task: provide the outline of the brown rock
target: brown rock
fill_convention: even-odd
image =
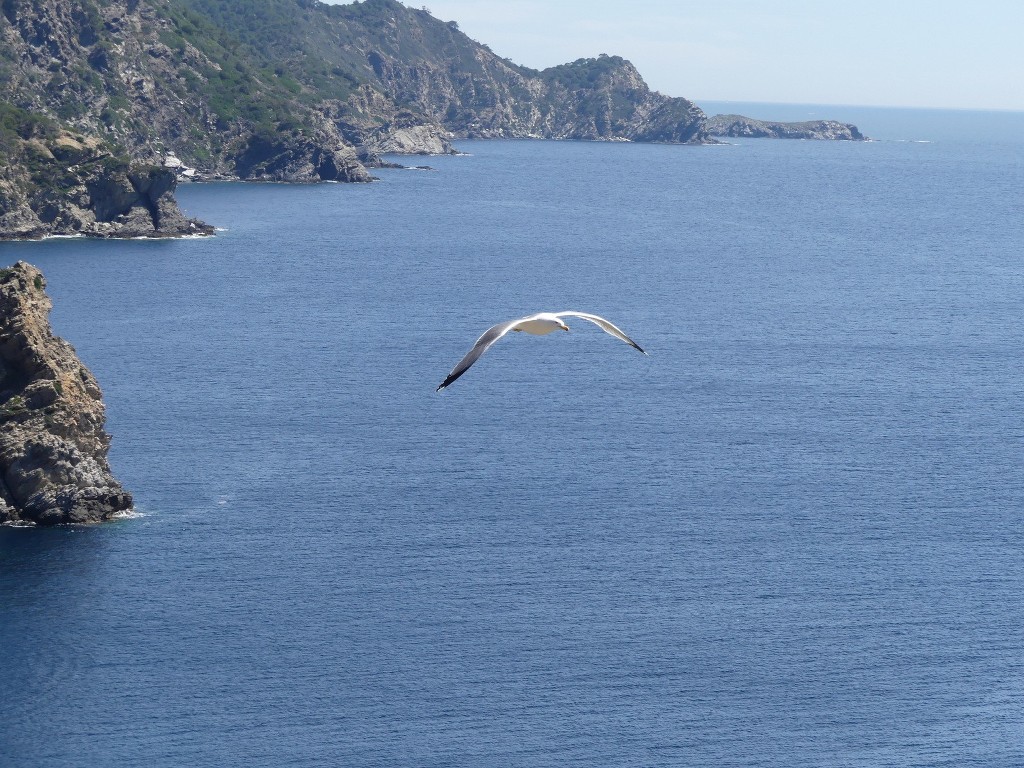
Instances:
[[[52,304],[44,290],[46,282],[39,270],[23,261],[0,271],[0,522],[28,521],[43,525],[98,522],[131,507],[132,498],[111,475],[107,455],[111,439],[104,430],[105,411],[98,383],[67,342],[52,334],[48,317]]]

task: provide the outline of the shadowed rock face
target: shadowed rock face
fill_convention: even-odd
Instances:
[[[39,269],[20,261],[12,267],[0,270],[0,522],[26,521],[43,525],[98,522],[131,507],[132,498],[111,475],[107,455],[111,439],[104,430],[105,412],[99,385],[68,343],[52,334],[48,317],[52,304],[44,289],[46,284]]]
[[[0,239],[18,238],[27,239],[57,234],[77,234],[98,237],[138,237],[157,238],[212,234],[213,229],[204,223],[184,216],[173,195],[177,180],[173,170],[157,166],[131,166],[127,160],[114,158],[101,140],[57,129],[53,124],[40,121],[34,126],[22,125],[25,138],[7,135],[5,145],[7,164],[0,163]]]

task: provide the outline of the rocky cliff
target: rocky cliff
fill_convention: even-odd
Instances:
[[[42,237],[52,234],[79,234],[100,237],[169,237],[212,234],[212,227],[182,214],[173,195],[177,183],[176,174],[167,168],[132,164],[113,155],[110,147],[100,140],[60,130],[45,121],[25,119],[17,123],[19,130],[11,132],[3,142],[7,161],[0,169],[0,239]]]
[[[706,126],[708,133],[714,136],[758,138],[784,138],[797,139],[862,141],[867,139],[855,125],[829,120],[790,122],[775,122],[759,120],[738,115],[715,115],[707,120]]]
[[[48,317],[52,305],[45,291],[45,281],[39,270],[21,261],[12,267],[0,270],[0,522],[31,522],[43,525],[97,522],[131,507],[132,498],[112,476],[107,458],[110,439],[104,430],[105,413],[100,387],[69,344],[51,333]]]

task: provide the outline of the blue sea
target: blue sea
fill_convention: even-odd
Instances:
[[[382,170],[373,185],[189,185],[178,188],[183,208],[222,229],[205,240],[0,244],[2,263],[25,259],[45,271],[55,332],[74,345],[105,391],[113,471],[136,497],[137,516],[98,526],[54,529],[0,528],[0,764],[14,768],[81,766],[364,766],[373,768],[511,766],[1022,766],[1024,752],[1024,114],[801,106],[705,104],[706,110],[780,119],[835,118],[854,122],[875,142],[743,141],[704,147],[535,141],[458,141],[464,156],[405,160],[434,170]],[[528,313],[572,309],[607,316],[649,352],[648,358],[584,321],[544,338],[510,333],[445,392],[434,389],[488,325]]]

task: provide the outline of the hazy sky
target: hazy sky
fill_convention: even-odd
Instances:
[[[631,59],[651,87],[666,94],[700,100],[715,100],[1024,110],[1024,2],[1020,0],[858,0],[843,2],[800,0],[700,0],[423,0],[406,5],[429,8],[437,19],[457,21],[462,31],[499,54],[527,67],[542,68],[605,52]]]

